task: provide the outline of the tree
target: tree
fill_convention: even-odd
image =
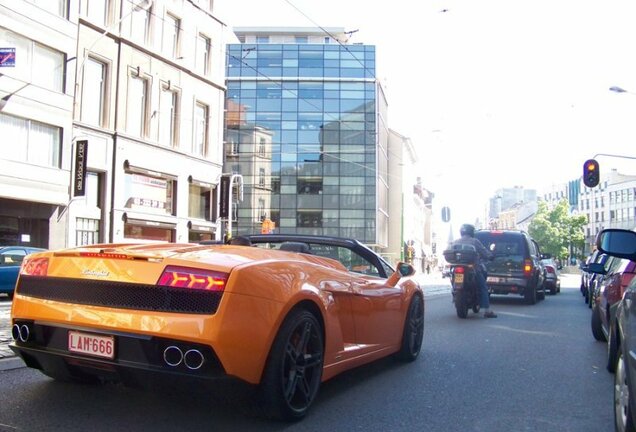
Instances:
[[[565,260],[571,254],[571,250],[582,250],[584,242],[584,233],[583,226],[587,223],[587,219],[585,215],[570,215],[568,201],[564,199],[558,203],[559,204],[550,210],[546,203],[541,200],[538,204],[538,210],[528,229],[529,233],[539,244],[543,253],[549,253],[555,257]]]

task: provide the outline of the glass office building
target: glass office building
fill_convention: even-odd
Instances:
[[[224,171],[243,174],[244,198],[234,210],[233,235],[260,233],[265,219],[275,222],[274,232],[325,235],[354,238],[381,249],[387,242],[388,208],[386,100],[375,76],[375,47],[367,45],[350,45],[338,43],[331,32],[314,31],[267,34],[235,30],[242,43],[228,45]]]

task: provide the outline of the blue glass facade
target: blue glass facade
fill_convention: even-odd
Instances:
[[[244,199],[239,205],[233,235],[260,232],[262,219],[268,218],[276,223],[276,232],[353,237],[370,244],[376,242],[377,199],[386,193],[378,190],[378,132],[377,93],[375,74],[375,47],[366,45],[274,44],[233,44],[228,47],[225,140],[225,170],[242,174],[244,181]]]

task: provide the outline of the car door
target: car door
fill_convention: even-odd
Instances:
[[[631,281],[626,290],[623,299],[621,318],[622,342],[621,347],[623,351],[624,361],[626,362],[627,370],[629,392],[631,401],[630,406],[636,407],[636,322],[636,277]],[[632,408],[632,415],[636,414]]]

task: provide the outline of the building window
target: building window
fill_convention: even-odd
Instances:
[[[51,13],[62,17],[66,17],[66,8],[67,0],[28,0],[29,2],[34,4],[43,9]]]
[[[197,102],[195,106],[194,119],[194,131],[193,154],[200,156],[206,156],[208,137],[208,106],[201,103]]]
[[[175,238],[175,229],[167,224],[154,223],[149,221],[133,221],[124,223],[124,237],[127,239],[138,239],[169,242],[174,242]]]
[[[4,145],[2,157],[5,159],[32,163],[38,165],[59,168],[59,164],[62,138],[62,128],[49,125],[32,120],[22,118],[0,113],[0,128],[5,143],[13,143],[13,145]]]
[[[151,7],[144,8],[142,7],[137,7],[135,3],[125,1],[129,7],[133,8],[130,22],[131,26],[130,31],[131,39],[143,45],[148,39],[150,31],[150,25]]]
[[[146,79],[136,76],[129,76],[128,91],[127,117],[126,126],[127,132],[138,137],[145,137],[147,134],[147,129],[148,83]]]
[[[259,167],[259,179],[258,177],[259,185],[262,189],[263,188],[266,186],[265,179],[265,169],[261,167],[260,169]]]
[[[170,178],[164,177],[156,177],[134,172],[127,172],[125,176],[124,194],[126,198],[125,207],[134,210],[163,215],[175,215],[176,202],[174,194],[176,190],[176,181]]]
[[[295,43],[298,44],[307,44],[308,42],[308,37],[306,36],[296,36],[295,39]]]
[[[76,218],[76,246],[82,246],[95,244],[100,242],[100,219],[80,218]]]
[[[211,52],[211,39],[202,34],[199,34],[197,40],[196,54],[195,63],[196,70],[199,74],[204,75],[208,75],[209,72]]]
[[[178,92],[172,90],[166,86],[162,86],[161,91],[159,109],[159,140],[160,144],[170,147],[176,147],[178,143],[177,122],[178,118],[179,96]]]
[[[297,217],[297,226],[300,228],[307,228],[322,227],[323,219],[322,215],[322,211],[312,211],[298,210]]]
[[[189,189],[189,208],[188,217],[211,221],[211,187],[194,184],[190,184]]]
[[[262,137],[261,137],[259,141],[258,150],[258,155],[264,157],[266,154],[266,139]]]
[[[104,120],[106,93],[106,78],[107,66],[101,62],[89,57],[84,64],[82,90],[81,108],[80,117],[81,121],[87,123],[98,126],[103,126]]]
[[[82,11],[83,15],[87,17],[90,21],[99,25],[103,27],[107,27],[109,16],[109,0],[86,0],[81,3]]]
[[[167,14],[164,23],[164,27],[163,50],[165,54],[173,58],[177,58],[179,55],[180,33],[181,20],[171,14]]]
[[[269,43],[269,36],[257,36],[256,38],[256,42],[259,43]]]

